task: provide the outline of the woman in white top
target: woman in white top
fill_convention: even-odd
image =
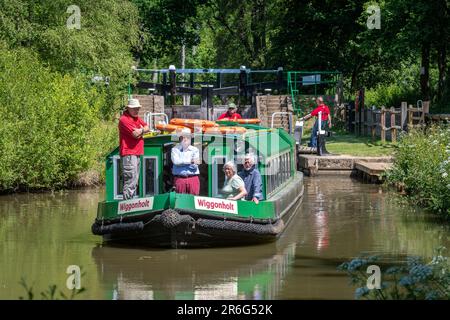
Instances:
[[[221,191],[221,192],[227,199],[232,200],[238,200],[245,197],[247,193],[244,182],[241,177],[237,176],[237,170],[235,165],[231,160],[225,164],[223,169],[225,174],[225,179],[224,186]]]

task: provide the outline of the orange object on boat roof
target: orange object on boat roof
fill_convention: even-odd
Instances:
[[[175,132],[173,131],[181,130],[185,128],[189,129],[192,133],[192,129],[185,126],[170,124],[156,124],[156,129],[161,130],[159,131]]]
[[[174,118],[170,120],[170,124],[181,126],[190,127],[188,128],[194,129],[194,127],[203,128],[205,128],[214,127],[218,125],[213,121],[196,119],[188,119]]]
[[[204,133],[215,134],[242,134],[246,132],[246,129],[242,127],[234,126],[224,126],[220,127],[209,127],[204,130]]]
[[[258,124],[262,121],[261,120],[256,118],[248,119],[228,119],[224,118],[226,119],[217,120],[218,122],[225,121],[236,122],[240,124]]]
[[[260,119],[254,118],[252,119],[237,119],[236,121],[240,124],[258,124],[262,121]]]

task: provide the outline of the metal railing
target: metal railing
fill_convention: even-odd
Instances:
[[[289,134],[292,134],[293,132],[293,114],[290,112],[274,112],[271,117],[271,128],[273,128],[274,123],[274,119],[276,115],[288,115],[289,117]]]
[[[144,121],[149,125],[149,129],[153,131],[154,129],[155,131],[153,119],[156,116],[161,116],[165,117],[165,124],[167,124],[169,123],[168,116],[164,113],[158,113],[146,112],[144,115]]]

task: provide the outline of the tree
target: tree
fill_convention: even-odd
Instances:
[[[437,97],[441,99],[445,85],[447,69],[446,65],[447,49],[447,44],[449,40],[449,30],[450,26],[449,13],[449,6],[447,0],[429,1],[424,0],[414,1],[407,0],[399,1],[392,1],[386,1],[385,10],[390,13],[386,21],[386,25],[387,33],[396,37],[387,36],[385,42],[385,47],[393,46],[398,48],[407,56],[408,52],[417,53],[420,57],[421,68],[420,73],[420,83],[422,99],[426,100],[430,100],[432,95],[430,84],[430,68],[432,64],[437,63],[439,72],[438,81],[438,93]]]
[[[138,22],[139,14],[137,8],[127,0],[98,0],[94,2],[87,0],[81,0],[77,2],[81,12],[81,29],[69,29],[66,24],[71,14],[66,11],[73,2],[64,0],[0,0],[0,40],[4,40],[11,48],[27,47],[38,53],[41,60],[50,66],[52,70],[62,73],[83,73],[86,77],[90,78],[96,75],[110,77],[109,95],[110,99],[104,110],[105,115],[110,115],[117,105],[117,97],[120,93],[124,93],[133,61],[131,51],[139,46],[139,27]]]
[[[132,0],[138,8],[141,16],[140,21],[144,35],[142,38],[143,48],[135,53],[136,58],[144,65],[152,66],[159,60],[158,65],[166,67],[178,60],[181,54],[181,49],[183,45],[188,48],[191,48],[199,43],[200,39],[199,36],[200,22],[197,18],[197,8],[206,1],[204,0]]]

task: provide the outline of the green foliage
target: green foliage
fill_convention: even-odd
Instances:
[[[99,0],[94,2],[86,0],[77,1],[76,5],[80,8],[81,20],[81,29],[68,29],[66,23],[71,14],[66,12],[68,7],[74,3],[68,0],[25,1],[21,0],[1,0],[0,38],[4,40],[13,47],[26,46],[35,49],[40,55],[41,59],[49,63],[52,68],[64,72],[81,70],[97,72],[112,76],[123,73],[128,74],[132,61],[128,49],[138,46],[138,9],[126,0]]]
[[[295,70],[333,70],[337,69],[346,73],[351,73],[355,68],[360,68],[359,64],[364,62],[363,59],[354,60],[359,56],[357,50],[350,43],[360,31],[364,30],[364,26],[358,25],[357,20],[361,16],[364,1],[278,1],[273,7],[275,19],[271,34],[270,59],[273,65],[281,65],[288,69]]]
[[[133,61],[132,52],[139,52],[140,38],[139,13],[136,6],[125,0],[78,1],[60,0],[29,1],[23,0],[0,0],[0,102],[2,106],[2,115],[0,129],[0,191],[10,191],[28,189],[54,189],[76,185],[97,183],[103,179],[103,157],[117,142],[116,126],[107,121],[114,117],[121,105],[121,97],[126,89]],[[80,7],[80,29],[68,29],[66,24],[73,12],[66,11],[73,3]],[[110,77],[109,85],[91,82],[94,76]]]
[[[89,84],[85,76],[63,75],[51,71],[40,63],[36,55],[25,49],[9,50],[4,46],[0,48],[0,100],[2,104],[2,113],[0,131],[0,190],[38,189],[45,188],[54,189],[68,186],[76,182],[79,174],[95,166],[100,157],[99,152],[112,148],[111,139],[99,140],[105,136],[98,134],[103,122],[100,110],[106,99],[106,93]]]
[[[191,48],[199,43],[199,38],[200,22],[197,18],[197,8],[206,0],[133,0],[132,2],[136,5],[139,10],[144,33],[142,48],[140,54],[144,64],[152,67],[157,59],[159,66],[167,68],[171,64],[178,64],[182,45]],[[165,58],[176,59],[171,61]]]
[[[447,76],[448,44],[450,37],[450,20],[448,2],[443,0],[435,1],[373,1],[353,0],[339,1],[325,0],[296,1],[288,0],[245,0],[241,1],[207,0],[191,0],[182,2],[177,0],[132,0],[138,6],[144,32],[142,50],[138,50],[137,55],[143,65],[153,68],[167,68],[169,64],[181,65],[181,49],[184,44],[186,51],[186,68],[231,68],[244,65],[253,69],[274,68],[281,66],[286,70],[342,70],[347,95],[353,99],[354,90],[360,87],[368,89],[368,103],[378,105],[383,104],[392,105],[405,100],[411,103],[418,99],[424,99],[423,89],[420,85],[420,67],[423,48],[430,48],[429,53],[422,55],[430,60],[430,86],[433,104],[439,104],[439,110],[448,110],[449,81]],[[368,29],[367,24],[370,13],[365,10],[371,5],[378,5],[381,11],[381,29]]]
[[[0,133],[0,189],[15,190],[19,188],[57,188],[73,184],[82,174],[101,171],[99,159],[115,142],[115,125],[100,120],[113,120],[122,103],[121,99],[130,78],[131,65],[154,68],[167,68],[169,64],[181,65],[181,47],[185,48],[186,68],[234,68],[244,65],[253,69],[273,69],[281,66],[286,70],[338,70],[343,72],[345,85],[352,98],[355,89],[363,86],[367,89],[366,104],[371,105],[398,106],[401,101],[412,103],[424,95],[420,80],[420,69],[423,58],[430,58],[430,84],[433,110],[449,111],[450,84],[447,65],[450,35],[450,17],[448,0],[426,1],[393,0],[377,1],[349,0],[343,1],[321,0],[298,1],[288,0],[184,0],[81,0],[74,3],[70,0],[0,0],[0,41],[1,45],[0,102],[4,108]],[[381,7],[381,29],[369,30],[366,25],[369,13],[365,11],[371,3]],[[81,29],[68,29],[66,23],[72,13],[66,10],[75,3],[81,10]],[[110,76],[110,85],[89,85],[93,76]]]
[[[402,265],[390,267],[381,273],[382,281],[379,289],[368,290],[367,285],[367,281],[369,276],[366,272],[368,265],[376,265],[378,261],[378,257],[360,257],[344,263],[339,266],[338,269],[344,271],[349,275],[351,284],[358,287],[355,291],[355,299],[382,300],[446,300],[450,299],[450,273],[448,259],[442,255],[443,248],[439,248],[436,254],[429,263],[424,263],[422,259],[417,257],[408,257],[406,265]]]
[[[432,127],[426,131],[418,130],[413,130],[401,138],[395,156],[395,160],[393,169],[387,173],[387,181],[405,191],[411,200],[415,203],[450,218],[450,126],[446,127]]]
[[[417,100],[421,100],[420,88],[419,83],[417,80],[420,73],[420,68],[419,63],[409,63],[403,62],[400,67],[396,69],[392,69],[389,73],[384,76],[387,78],[380,82],[373,88],[366,90],[365,95],[365,102],[366,106],[375,106],[379,108],[383,106],[388,108],[393,106],[397,108],[400,107],[402,101],[405,101],[415,106]],[[437,92],[437,85],[436,81],[431,81],[431,89],[432,93]],[[433,79],[437,78],[437,71],[434,67],[430,72]]]
[[[26,47],[37,53],[40,59],[52,69],[62,73],[83,74],[89,79],[95,75],[111,77],[110,85],[106,90],[108,94],[106,100],[101,109],[105,117],[111,117],[113,112],[117,111],[119,104],[118,96],[123,93],[126,87],[133,62],[131,51],[139,48],[139,16],[137,8],[127,0],[100,0],[94,1],[82,0],[75,3],[80,9],[81,19],[81,29],[68,29],[66,23],[73,12],[67,12],[68,7],[74,3],[69,0],[50,0],[38,1],[16,0],[0,0],[0,40],[4,41],[12,48]]]
[[[415,106],[415,101],[420,100],[420,96],[417,90],[411,86],[405,86],[393,83],[388,84],[381,84],[374,88],[365,92],[365,106],[375,106],[380,109],[383,106],[388,108],[393,107],[400,108],[401,102],[405,101]]]

